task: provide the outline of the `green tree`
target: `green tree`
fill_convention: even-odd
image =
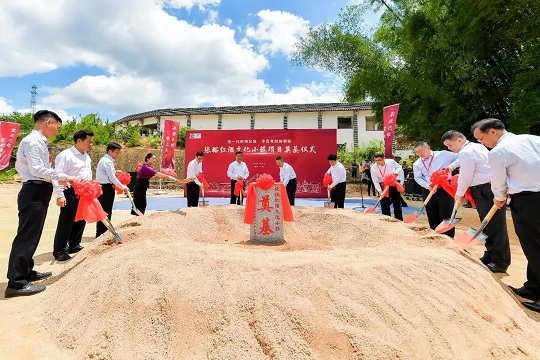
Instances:
[[[0,121],[16,123],[20,124],[19,134],[18,137],[20,138],[25,136],[34,129],[34,124],[33,117],[31,113],[27,113],[23,114],[19,112],[14,112],[7,115],[0,116]]]
[[[522,132],[540,120],[540,107],[539,2],[530,0],[507,1],[499,0],[443,0],[398,0],[391,2],[371,0],[360,6],[351,6],[342,11],[337,21],[313,29],[299,42],[293,59],[295,63],[328,70],[344,77],[346,81],[345,92],[347,101],[373,100],[376,113],[380,121],[383,106],[400,103],[399,123],[403,132],[411,140],[425,140],[440,148],[440,137],[443,132],[452,128],[469,135],[469,127],[476,120],[486,117],[497,117],[504,121],[511,131]],[[375,5],[384,10],[379,26],[371,33],[363,27],[362,16]]]

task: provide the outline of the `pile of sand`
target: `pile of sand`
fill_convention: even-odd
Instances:
[[[249,226],[243,224],[243,208],[232,205],[188,209],[182,212],[158,212],[118,226],[126,241],[116,246],[108,234],[101,237],[70,262],[70,268],[41,295],[41,307],[28,310],[38,333],[52,343],[47,355],[51,358],[132,359],[376,359],[534,358],[540,354],[540,325],[526,315],[518,303],[485,268],[454,248],[449,239],[420,226],[410,226],[379,215],[366,215],[347,210],[295,207],[296,222],[285,225],[285,244],[276,247],[249,244]]]

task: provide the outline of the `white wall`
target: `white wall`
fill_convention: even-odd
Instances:
[[[202,130],[215,130],[217,129],[217,125],[218,119],[217,114],[214,114],[210,115],[191,115],[191,127],[195,129]],[[185,127],[185,122],[184,125]]]
[[[222,129],[234,130],[237,129],[250,129],[250,114],[223,114],[222,117]]]
[[[317,116],[317,112],[294,112],[288,114],[288,129],[317,129],[318,123]]]
[[[255,129],[283,129],[283,113],[255,113]]]

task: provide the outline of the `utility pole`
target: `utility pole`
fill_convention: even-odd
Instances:
[[[37,91],[37,87],[34,83],[34,85],[32,85],[30,93],[31,93],[30,106],[30,108],[32,115],[35,113],[36,99],[38,93]]]

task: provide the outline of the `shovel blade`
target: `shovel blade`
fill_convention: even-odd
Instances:
[[[137,215],[138,216],[143,216],[144,214],[134,206],[132,207],[133,213],[134,211]]]
[[[444,233],[450,230],[455,227],[457,223],[461,222],[461,218],[455,218],[454,220],[448,219],[443,220],[435,229],[435,233],[436,232],[440,234]]]
[[[334,208],[334,204],[335,203],[331,202],[326,201],[325,203],[324,201],[324,207],[327,208]]]
[[[207,201],[199,201],[199,206],[201,207],[205,207],[209,205],[209,202]]]
[[[404,221],[404,223],[410,223],[415,221],[423,215],[423,212],[422,212],[418,210],[409,215],[407,217]]]
[[[465,249],[472,246],[477,244],[481,241],[485,240],[488,236],[483,233],[475,234],[477,233],[476,229],[472,228],[469,228],[469,229],[453,239],[455,242],[460,248]]]
[[[369,207],[365,209],[364,212],[366,214],[371,214],[369,213],[373,214],[377,212],[377,209],[373,207]]]

